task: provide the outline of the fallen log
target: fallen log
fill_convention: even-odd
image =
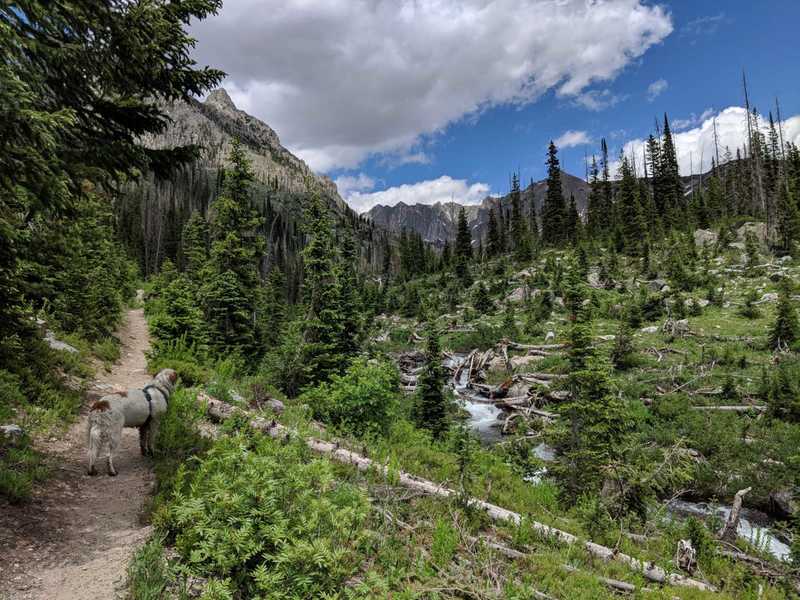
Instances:
[[[565,374],[558,374],[539,372],[529,372],[527,373],[522,373],[515,376],[515,379],[526,381],[530,379],[545,380],[565,379],[569,376]]]
[[[513,349],[520,350],[536,350],[540,351],[557,350],[565,349],[567,347],[566,344],[551,344],[531,345],[523,344],[511,341],[505,340],[504,344]]]
[[[602,560],[615,560],[640,573],[648,580],[658,583],[687,587],[714,592],[718,589],[709,583],[669,572],[652,562],[639,559],[590,541],[583,541],[574,535],[546,524],[526,519],[526,524],[543,537],[568,545],[579,544],[591,555]],[[224,421],[236,415],[251,417],[249,423],[252,428],[274,438],[284,439],[297,433],[276,422],[250,413],[200,392],[198,400],[205,403],[207,414],[212,418]],[[375,462],[370,459],[342,447],[337,443],[310,437],[302,439],[310,449],[343,464],[350,465],[363,472],[373,470],[384,476],[390,476],[390,467]],[[444,498],[458,497],[459,493],[441,484],[401,471],[393,474],[400,486],[433,496]],[[520,525],[523,521],[523,515],[476,498],[469,498],[468,504],[483,511],[490,519]]]
[[[748,412],[752,411],[761,412],[766,412],[768,407],[764,405],[715,405],[711,406],[695,406],[691,407],[692,410],[705,411],[739,412]]]

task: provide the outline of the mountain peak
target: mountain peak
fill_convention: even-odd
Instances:
[[[206,105],[212,106],[218,109],[227,111],[238,110],[227,92],[224,88],[218,88],[211,92],[205,101]]]

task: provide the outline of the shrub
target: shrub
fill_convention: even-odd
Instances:
[[[310,450],[300,441],[280,443],[264,436],[250,440],[242,435],[219,440],[192,474],[182,469],[170,512],[169,528],[174,537],[176,551],[194,574],[231,583],[224,588],[238,590],[241,597],[267,597],[275,599],[331,597],[361,567],[366,544],[371,536],[364,526],[369,510],[368,499],[356,487],[336,481],[331,463],[325,459],[312,457]]]
[[[384,434],[387,430],[394,414],[396,413],[399,376],[396,368],[390,364],[359,358],[352,364],[344,375],[333,375],[330,381],[308,390],[301,396],[301,400],[310,405],[316,417],[358,436],[362,436],[368,433]]]

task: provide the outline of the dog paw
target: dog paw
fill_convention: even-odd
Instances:
[[[98,474],[97,470],[93,469],[91,470],[90,470],[86,473],[90,476],[95,476]]]
[[[117,476],[118,473],[115,471],[109,471],[108,475],[111,477],[113,477]]]

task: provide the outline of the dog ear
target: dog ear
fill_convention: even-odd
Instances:
[[[172,369],[168,376],[171,383],[176,383],[178,376],[177,372],[173,370]]]

